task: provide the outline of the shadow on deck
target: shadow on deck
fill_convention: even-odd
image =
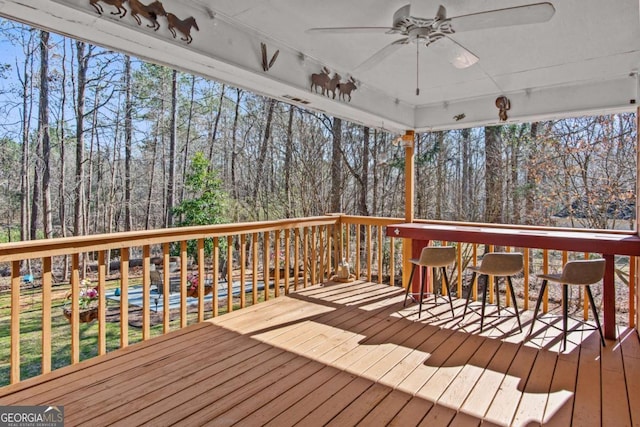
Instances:
[[[539,322],[532,339],[526,341],[513,317],[493,318],[480,335],[478,315],[471,313],[462,321],[463,301],[456,301],[453,320],[447,304],[434,305],[430,299],[418,321],[417,305],[402,307],[402,289],[364,282],[316,286],[137,344],[0,390],[0,405],[64,405],[66,426],[79,424],[222,425],[357,425],[494,425],[637,425],[640,421],[640,345],[635,330],[621,329],[618,340],[601,349],[596,331],[570,333],[567,351],[559,354],[560,332]],[[523,312],[522,317],[525,334],[530,324],[531,312]]]

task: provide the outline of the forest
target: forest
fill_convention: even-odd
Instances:
[[[393,146],[394,135],[252,93],[96,46],[2,19],[0,23],[0,113],[4,119],[0,122],[0,205],[4,240],[24,240],[192,225],[300,217],[339,212],[348,214],[394,217],[404,217],[404,148]],[[598,228],[633,229],[635,217],[636,169],[636,118],[634,112],[609,115],[416,134],[416,218]]]

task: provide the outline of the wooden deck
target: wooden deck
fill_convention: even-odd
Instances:
[[[0,405],[64,405],[66,425],[226,425],[336,425],[394,425],[457,426],[504,425],[613,426],[640,425],[640,345],[636,331],[621,329],[618,341],[608,341],[606,349],[600,347],[597,332],[572,332],[567,350],[559,354],[559,332],[538,322],[534,339],[524,341],[513,318],[496,316],[481,335],[477,315],[471,314],[461,323],[462,301],[456,301],[456,318],[452,319],[447,305],[427,304],[419,321],[415,303],[404,309],[402,289],[362,282],[313,287],[147,341],[0,390]],[[531,312],[523,313],[523,328],[529,329]]]

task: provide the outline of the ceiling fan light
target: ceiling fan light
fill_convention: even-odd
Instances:
[[[451,57],[449,62],[456,68],[461,69],[467,68],[477,63],[479,58],[470,52],[465,50],[460,50],[455,52],[455,56]]]

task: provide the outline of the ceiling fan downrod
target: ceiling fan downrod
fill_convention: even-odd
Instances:
[[[419,85],[419,50],[420,44],[416,42],[416,96],[419,96],[420,92]]]

